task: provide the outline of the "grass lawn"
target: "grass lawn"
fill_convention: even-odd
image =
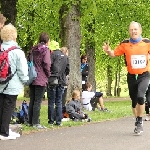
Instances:
[[[112,120],[124,117],[131,116],[132,116],[131,106],[131,102],[130,100],[126,100],[126,101],[112,101],[105,102],[105,107],[106,105],[109,111],[110,109],[110,112],[102,112],[97,110],[88,112],[86,111],[85,111],[89,116],[93,120],[89,123],[102,122],[100,121]],[[43,105],[42,104],[41,111],[40,120],[42,125],[46,126],[48,129],[52,129],[49,125],[48,123],[47,114],[47,106]],[[63,127],[80,126],[78,125],[90,124],[87,122],[78,122],[68,121],[67,122],[63,122],[62,121]],[[23,125],[23,133],[28,133],[38,131],[34,129],[34,128]],[[54,129],[56,129],[61,127],[55,127],[55,125],[53,129]]]

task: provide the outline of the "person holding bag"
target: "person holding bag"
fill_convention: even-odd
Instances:
[[[35,69],[37,73],[37,76],[35,80],[29,85],[30,90],[30,94],[29,113],[29,125],[33,126],[35,128],[40,129],[44,129],[47,128],[41,125],[39,120],[40,114],[41,102],[42,102],[46,87],[48,82],[48,78],[50,75],[50,68],[51,64],[50,55],[50,51],[48,47],[49,41],[50,40],[49,36],[46,32],[42,32],[39,37],[38,44],[34,46],[33,47],[30,52],[29,56],[30,60],[33,56],[33,61]]]

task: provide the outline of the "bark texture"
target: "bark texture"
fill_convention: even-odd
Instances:
[[[74,5],[72,4],[70,8],[64,5],[61,9],[60,12],[60,22],[61,30],[60,35],[62,42],[62,44],[60,45],[68,47],[69,51],[70,72],[69,77],[69,83],[67,93],[67,100],[71,98],[71,94],[74,89],[79,89],[81,90],[82,83],[81,80],[81,75],[80,68],[81,64],[80,59],[80,43],[81,39],[80,26],[80,20],[79,22],[80,16],[79,4]]]
[[[7,19],[6,24],[10,23],[14,25],[15,27],[16,23],[16,19],[17,11],[16,5],[18,1],[19,0],[0,0],[1,6],[1,12]]]

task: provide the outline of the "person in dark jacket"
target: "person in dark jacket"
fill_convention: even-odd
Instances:
[[[51,126],[54,124],[55,118],[56,120],[56,124],[57,126],[61,126],[62,118],[62,96],[64,92],[64,87],[66,84],[66,77],[69,73],[69,61],[68,56],[61,51],[62,50],[56,49],[58,50],[53,50],[53,52],[51,54],[51,76],[50,76],[47,90],[48,100],[48,122]],[[53,116],[56,116],[56,119],[55,117]]]
[[[45,90],[46,87],[48,82],[48,78],[50,75],[50,68],[51,64],[50,55],[50,51],[48,47],[49,41],[50,39],[48,34],[44,32],[42,32],[39,37],[39,40],[37,45],[33,46],[33,47],[30,52],[30,59],[31,57],[31,53],[33,53],[33,61],[37,74],[38,74],[37,77],[32,83],[29,87],[30,87],[30,95],[29,112],[29,124],[34,126],[32,127],[40,129],[46,128],[45,127],[41,125],[39,120],[40,114],[40,110],[41,104]]]
[[[80,97],[81,94],[79,90],[74,90],[72,94],[72,98],[66,105],[66,111],[69,115],[69,118],[75,121],[85,119],[89,119],[86,121],[90,122],[91,120],[91,119],[87,117],[89,116],[82,111],[82,106],[81,102]]]
[[[85,54],[81,56],[81,66],[82,80],[82,89],[83,91],[86,81],[87,83],[87,79],[89,72],[89,66],[87,62],[87,54],[86,56]]]

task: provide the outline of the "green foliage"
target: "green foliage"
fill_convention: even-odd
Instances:
[[[61,1],[43,0],[42,1],[38,0],[33,1],[29,0],[18,0],[17,9],[17,25],[19,37],[19,45],[20,43],[21,47],[24,47],[29,44],[30,41],[37,41],[40,32],[44,31],[50,34],[51,39],[59,39],[59,19],[58,21],[59,15],[59,9],[62,4]]]
[[[55,50],[60,48],[59,45],[59,43],[53,40],[50,42],[49,49],[51,50]]]
[[[106,69],[109,64],[112,67],[113,77],[114,80],[114,75],[117,70],[121,70],[125,66],[123,57],[113,59],[109,57],[103,52],[102,47],[104,41],[109,41],[112,49],[114,49],[120,42],[129,37],[128,32],[128,27],[130,22],[134,20],[140,22],[143,28],[143,37],[150,37],[149,28],[150,16],[149,18],[150,7],[148,7],[148,3],[150,0],[140,0],[142,1],[136,0],[91,0],[93,1],[82,0],[78,1],[78,0],[34,0],[35,1],[27,0],[18,0],[17,7],[17,19],[16,26],[17,24],[18,34],[19,38],[18,38],[20,46],[24,47],[31,44],[36,42],[41,31],[45,31],[50,34],[50,38],[61,43],[61,40],[59,36],[60,32],[59,17],[59,11],[62,5],[67,6],[70,12],[71,5],[78,5],[81,12],[80,16],[80,24],[82,37],[81,46],[81,53],[85,53],[85,44],[87,40],[95,46],[96,62],[96,80],[103,82],[106,78]]]
[[[143,28],[143,37],[149,37],[149,24],[146,22],[150,22],[149,15],[150,8],[147,8],[146,2],[145,0],[139,1],[141,2],[134,0],[127,0],[129,1],[123,0],[120,1],[116,0],[111,0],[107,1],[101,0],[98,1],[92,1],[97,4],[96,5],[91,2],[90,1],[87,5],[86,1],[82,1],[81,5],[82,9],[81,26],[83,37],[88,37],[89,41],[93,36],[95,40],[96,58],[96,77],[97,81],[102,81],[107,78],[106,77],[106,71],[107,65],[113,66],[112,67],[113,73],[115,73],[119,66],[120,70],[124,65],[124,59],[122,56],[119,64],[118,62],[118,58],[113,59],[109,57],[103,52],[102,48],[103,42],[109,41],[112,49],[114,49],[120,42],[129,37],[128,32],[128,27],[130,22],[134,20],[135,21],[137,21],[141,23]],[[93,34],[87,30],[86,25],[92,23],[92,22],[94,18],[94,24],[90,27],[93,28],[95,32]],[[85,42],[83,38],[81,42]]]

